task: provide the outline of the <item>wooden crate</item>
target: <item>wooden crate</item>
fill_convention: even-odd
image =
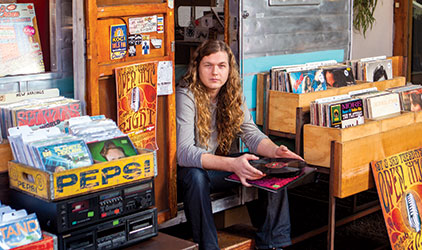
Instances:
[[[347,197],[367,189],[373,187],[372,174],[370,170],[370,161],[379,160],[389,156],[395,154],[418,147],[422,145],[422,122],[414,122],[420,116],[420,112],[406,112],[399,115],[381,120],[373,121],[369,121],[361,125],[344,129],[331,128],[316,126],[308,124],[304,126],[304,158],[310,164],[325,167],[331,167],[334,175],[334,183],[330,183],[334,188],[334,196],[341,198]],[[330,148],[333,140],[334,148]]]
[[[137,155],[124,158],[112,161],[99,163],[84,167],[76,168],[53,173],[15,162],[9,162],[9,178],[10,186],[13,188],[49,201],[58,200],[102,190],[115,186],[155,177],[157,174],[156,151],[144,150]]]
[[[3,141],[3,143],[0,143],[0,173],[7,172],[8,161],[13,160],[13,157],[11,149],[9,143]]]
[[[356,84],[356,85],[338,88],[334,88],[323,91],[299,94],[289,93],[277,91],[269,90],[268,97],[268,114],[267,121],[269,130],[277,131],[279,132],[295,134],[296,132],[296,109],[299,107],[303,108],[303,111],[309,111],[310,103],[317,99],[336,95],[345,94],[351,91],[372,87],[376,87],[380,90],[384,90],[391,87],[406,85],[405,77],[395,77],[394,79],[376,82],[369,82]]]

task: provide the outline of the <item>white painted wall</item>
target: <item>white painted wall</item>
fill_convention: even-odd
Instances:
[[[392,56],[393,50],[393,26],[394,22],[393,17],[393,10],[394,0],[378,0],[374,15],[375,21],[372,30],[367,30],[365,39],[362,34],[361,34],[356,31],[352,32],[352,42],[351,59],[357,59],[365,57],[377,56],[381,55]]]

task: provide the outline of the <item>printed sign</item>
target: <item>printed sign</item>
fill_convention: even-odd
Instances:
[[[157,73],[158,77],[157,84],[157,91],[158,95],[168,95],[173,93],[173,83],[172,85],[173,79],[173,70],[172,61],[160,61],[158,64],[158,68]]]
[[[394,250],[403,249],[422,249],[421,230],[422,194],[422,147],[394,155],[381,160],[372,162],[371,166],[381,205],[392,249]]]

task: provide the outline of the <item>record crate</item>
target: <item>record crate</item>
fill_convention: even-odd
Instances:
[[[112,161],[99,163],[84,167],[76,168],[53,173],[12,161],[9,161],[8,165],[10,186],[15,189],[19,190],[49,201],[58,200],[102,190],[115,186],[157,176],[156,151],[144,149],[138,149],[138,155],[127,157]]]
[[[57,242],[57,236],[53,234],[48,233],[44,231],[42,233],[42,239],[38,241],[34,242],[28,244],[13,248],[15,250],[56,250],[58,249]]]
[[[402,86],[406,84],[406,80],[405,77],[398,76],[393,78],[393,79],[375,82],[359,82],[355,85],[329,89],[321,91],[298,94],[271,90],[268,90],[268,110],[266,115],[264,113],[267,124],[269,130],[284,133],[296,134],[297,130],[296,126],[297,122],[296,110],[301,107],[304,112],[310,111],[310,103],[315,100],[321,98],[344,94],[346,94],[351,91],[374,87],[381,91],[391,87]]]
[[[327,168],[334,174],[334,191],[334,196],[340,198],[344,198],[368,189],[373,186],[372,174],[370,170],[370,162],[384,158],[422,145],[422,111],[417,112],[407,112],[377,120],[365,120],[365,123],[357,126],[340,129],[340,128],[325,127],[308,124],[304,124],[304,159],[308,164]]]

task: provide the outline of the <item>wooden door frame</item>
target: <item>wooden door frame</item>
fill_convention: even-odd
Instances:
[[[394,0],[394,27],[393,50],[393,56],[404,56],[403,71],[405,74],[407,80],[410,80],[411,75],[412,43],[412,2],[408,0]]]

